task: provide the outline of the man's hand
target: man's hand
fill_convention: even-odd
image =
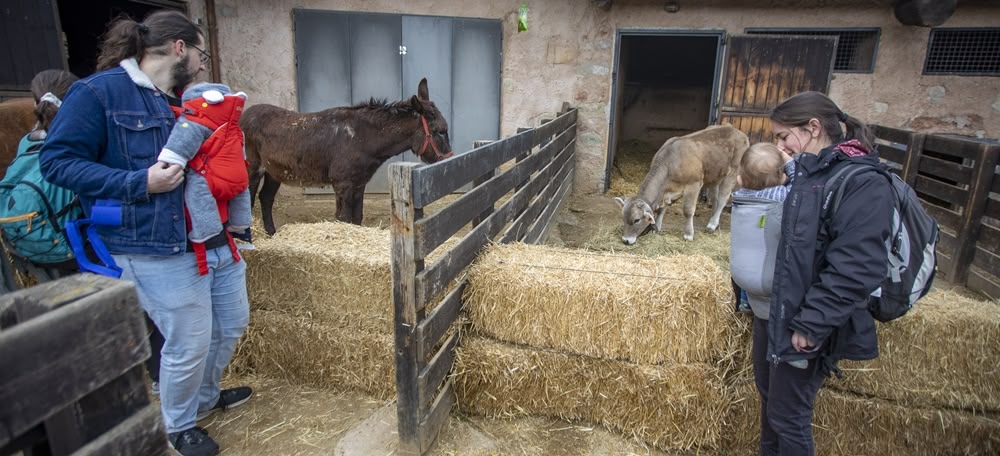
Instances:
[[[170,164],[160,161],[148,168],[147,176],[147,190],[149,194],[153,194],[167,192],[173,190],[183,181],[184,173],[183,167],[175,164]]]

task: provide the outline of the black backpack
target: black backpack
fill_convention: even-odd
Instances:
[[[874,318],[883,322],[891,321],[906,314],[918,300],[927,294],[931,287],[937,266],[936,245],[939,235],[939,226],[935,219],[928,215],[913,189],[897,175],[885,169],[862,163],[852,163],[844,166],[825,182],[822,229],[824,233],[838,207],[844,191],[844,182],[860,172],[869,170],[878,172],[888,178],[897,198],[893,218],[891,243],[888,250],[887,275],[879,289],[872,293],[869,309]]]

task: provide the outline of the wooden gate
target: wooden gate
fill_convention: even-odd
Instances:
[[[171,455],[158,404],[151,403],[148,396],[143,363],[150,355],[145,322],[133,284],[93,274],[79,274],[0,297],[0,454],[16,454],[24,449],[25,454],[81,455]]]
[[[720,92],[719,122],[731,124],[748,135],[751,143],[771,140],[770,126],[767,119],[769,112],[782,100],[801,91],[818,91],[827,94],[837,41],[836,37],[743,35],[729,37],[725,71]]]
[[[447,377],[453,363],[460,333],[454,323],[460,313],[466,282],[464,272],[485,244],[518,241],[534,243],[543,238],[571,185],[573,176],[577,110],[565,108],[558,118],[541,126],[435,164],[395,163],[390,166],[393,303],[395,314],[397,405],[400,452],[418,455],[428,450],[448,416],[454,401],[453,383]],[[427,256],[468,224],[471,229],[439,256],[435,263],[424,266]],[[473,187],[462,196],[447,204],[438,201],[470,182]]]
[[[938,277],[957,285],[962,285],[996,299],[1000,299],[1000,224],[1000,179],[996,167],[1000,159],[1000,145],[963,138],[941,135],[932,135],[873,125],[880,158],[913,187],[930,215],[936,219],[941,227],[940,238],[937,246],[938,262]]]

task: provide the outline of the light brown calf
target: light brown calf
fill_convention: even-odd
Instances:
[[[639,195],[626,199],[615,197],[616,202],[622,207],[623,233],[623,243],[630,245],[653,224],[658,233],[662,228],[662,220],[666,205],[678,196],[683,194],[684,204],[683,213],[687,220],[683,236],[685,240],[694,240],[693,218],[699,194],[703,186],[709,186],[709,197],[713,204],[714,211],[707,227],[710,233],[717,229],[722,211],[736,183],[736,179],[742,154],[749,146],[748,138],[744,133],[729,125],[713,126],[691,134],[667,140],[654,156],[649,172],[640,186]]]

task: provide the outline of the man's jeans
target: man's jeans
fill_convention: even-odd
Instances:
[[[160,385],[161,410],[168,434],[195,427],[197,413],[212,408],[219,399],[221,374],[231,359],[237,342],[249,323],[249,309],[245,278],[246,261],[236,262],[228,245],[207,251],[208,275],[199,276],[194,252],[178,256],[114,255],[115,260],[123,270],[122,279],[136,283],[140,303],[161,331],[166,341],[161,352]]]

